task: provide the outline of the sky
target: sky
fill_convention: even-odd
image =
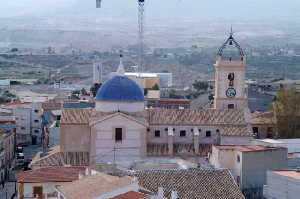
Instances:
[[[146,0],[146,16],[150,18],[173,18],[177,17],[192,18],[215,19],[244,20],[296,20],[300,19],[300,0]],[[48,17],[57,15],[62,16],[80,16],[84,17],[91,16],[108,17],[133,18],[137,15],[136,0],[102,0],[102,9],[95,9],[95,0],[0,0],[1,1],[7,1],[0,5],[0,17]]]

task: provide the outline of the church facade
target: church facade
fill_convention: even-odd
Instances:
[[[99,90],[95,99],[97,106],[93,109],[64,109],[62,114],[61,127],[60,149],[62,153],[79,158],[83,155],[88,157],[90,165],[112,162],[130,162],[144,159],[148,157],[199,156],[206,156],[212,145],[242,144],[249,144],[252,135],[247,106],[247,96],[245,88],[245,72],[246,60],[243,52],[231,34],[228,40],[220,49],[216,63],[214,108],[201,110],[180,109],[145,109],[144,95],[142,89],[132,80],[126,77],[122,61],[122,56],[118,70],[112,78],[105,82]],[[238,58],[231,57],[225,58],[224,52],[228,46],[238,49]]]

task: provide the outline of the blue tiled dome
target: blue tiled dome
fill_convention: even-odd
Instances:
[[[131,102],[138,101],[144,101],[144,95],[142,91],[142,90],[137,83],[125,76],[123,76],[117,75],[112,78],[104,83],[98,91],[96,96],[96,100],[101,101],[127,101]]]

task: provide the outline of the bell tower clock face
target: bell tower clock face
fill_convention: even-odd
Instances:
[[[236,90],[233,88],[228,88],[226,91],[226,96],[230,98],[232,98],[236,96]]]

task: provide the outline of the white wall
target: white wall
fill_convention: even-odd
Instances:
[[[96,109],[97,111],[110,112],[115,112],[119,111],[128,112],[138,112],[143,111],[145,106],[144,103],[145,102],[118,102],[100,101],[96,101]]]
[[[49,182],[45,183],[24,183],[24,197],[27,198],[25,197],[31,198],[33,195],[33,187],[37,187],[42,186],[43,188],[43,194],[51,194],[56,192],[55,187],[55,186],[60,185],[64,185],[69,183],[71,182]]]
[[[29,108],[16,108],[15,110],[14,108],[14,113],[16,120],[16,125],[17,143],[29,143],[31,142],[31,138],[30,134],[31,130],[30,126],[31,124],[31,109]]]
[[[114,147],[116,147],[115,155],[116,161],[120,162],[125,161],[131,161],[136,159],[140,159],[141,157],[145,156],[146,148],[146,140],[145,135],[146,131],[146,127],[121,115],[117,115],[109,119],[100,122],[96,124],[92,128],[92,133],[96,135],[94,140],[95,144],[95,153],[96,153],[94,158],[96,163],[113,162],[114,152]],[[115,128],[123,128],[123,138],[122,142],[115,142]]]
[[[244,136],[246,137],[232,136],[221,136],[221,145],[250,145],[251,141],[254,138],[250,137],[248,137]]]

